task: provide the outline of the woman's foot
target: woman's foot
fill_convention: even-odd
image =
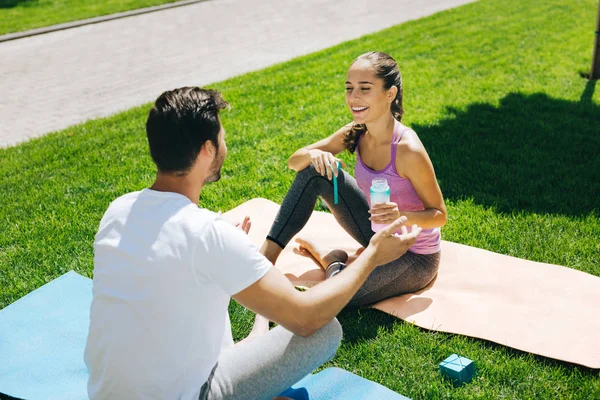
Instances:
[[[318,245],[315,241],[299,238],[295,239],[299,246],[298,249],[294,249],[294,252],[304,256],[311,257],[325,270],[332,262],[339,261],[346,263],[348,259],[348,255],[345,251],[337,249],[332,250]]]
[[[359,247],[354,254],[349,256],[347,261],[345,265],[349,265],[353,262],[363,253],[366,248],[364,247]]]

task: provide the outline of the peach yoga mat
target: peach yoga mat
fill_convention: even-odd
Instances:
[[[443,241],[441,262],[437,278],[426,288],[418,292],[384,300],[374,305],[375,308],[426,329],[460,334],[483,339],[524,351],[597,369],[600,369],[600,278],[589,274],[561,266],[530,261],[450,242]],[[331,214],[315,211],[307,224],[298,236],[316,240],[326,247],[344,249],[351,255],[359,246],[339,225]],[[232,221],[242,220],[246,214],[252,219],[251,240],[260,247],[264,240],[280,206],[268,200],[258,198],[249,201],[224,214],[225,218]],[[295,254],[292,249],[297,246],[292,239],[275,264],[295,285],[310,287],[325,279],[323,271],[312,259]]]

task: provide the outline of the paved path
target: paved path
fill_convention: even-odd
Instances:
[[[474,1],[463,0],[212,0],[207,2],[6,42],[0,44],[0,147],[7,146],[90,119],[109,115],[153,100],[164,90],[186,85],[204,85],[300,56],[401,23]]]

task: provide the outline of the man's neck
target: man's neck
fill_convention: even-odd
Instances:
[[[190,174],[183,176],[178,176],[173,174],[158,172],[155,180],[150,189],[155,191],[179,193],[190,199],[194,204],[198,204],[200,195],[203,185],[202,180],[198,181]]]

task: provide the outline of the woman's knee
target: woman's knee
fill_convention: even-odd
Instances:
[[[300,178],[307,177],[305,178],[309,179],[315,176],[321,176],[321,174],[316,171],[315,167],[311,164],[310,165],[303,169],[297,172],[297,177]]]
[[[298,193],[301,189],[303,193],[305,189],[309,188],[311,192],[321,196],[332,189],[332,183],[328,179],[326,175],[324,176],[317,172],[314,166],[312,164],[300,171],[298,171],[294,182],[290,191]]]

